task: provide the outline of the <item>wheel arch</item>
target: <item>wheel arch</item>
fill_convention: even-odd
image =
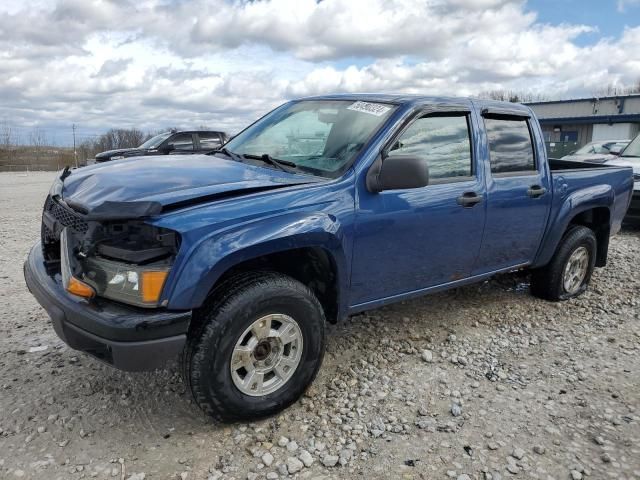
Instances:
[[[348,270],[344,244],[345,240],[342,228],[333,216],[316,213],[308,214],[285,215],[255,224],[242,226],[201,240],[183,261],[169,296],[169,308],[180,309],[193,309],[201,307],[214,289],[223,281],[236,273],[250,271],[273,271],[285,274],[300,281],[312,289],[322,304],[327,318],[332,322],[341,317],[346,310],[344,294],[348,281]]]
[[[611,227],[611,207],[614,201],[614,193],[610,185],[597,185],[592,187],[575,191],[565,199],[554,218],[549,219],[551,226],[547,233],[538,255],[533,265],[536,268],[548,264],[567,231],[574,225],[581,225],[592,229],[596,236],[597,243],[596,266],[601,267],[606,265]]]

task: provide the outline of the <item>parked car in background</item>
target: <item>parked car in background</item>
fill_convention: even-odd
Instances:
[[[99,153],[95,157],[95,163],[100,163],[113,160],[136,156],[162,155],[173,154],[186,154],[205,153],[220,147],[229,139],[225,132],[217,131],[202,131],[172,131],[159,134],[153,137],[145,142],[137,148],[128,148],[111,150]]]
[[[600,160],[604,161],[607,157],[619,155],[624,148],[629,144],[630,140],[606,140],[600,141],[590,142],[574,152],[561,158],[562,160],[581,161],[596,161]]]
[[[294,402],[314,379],[323,360],[326,323],[397,301],[481,281],[498,273],[529,268],[532,294],[551,301],[567,300],[585,292],[595,267],[606,266],[609,237],[617,233],[632,197],[632,168],[548,159],[540,126],[530,108],[512,103],[453,98],[366,94],[322,96],[288,102],[251,125],[211,155],[193,155],[180,161],[161,156],[65,171],[54,181],[44,206],[40,240],[31,250],[24,269],[28,288],[50,315],[55,332],[69,345],[123,370],[151,370],[182,353],[185,383],[204,412],[220,420],[254,419],[274,414]]]
[[[618,156],[610,156],[604,163],[613,166],[631,166],[633,169],[634,183],[634,188],[631,202],[624,220],[628,223],[640,224],[640,133],[622,150]]]

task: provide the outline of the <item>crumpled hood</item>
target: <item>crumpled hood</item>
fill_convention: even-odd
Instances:
[[[249,193],[253,191],[316,182],[321,179],[251,165],[209,155],[190,155],[186,156],[150,156],[142,158],[126,159],[75,169],[65,178],[62,191],[62,197],[68,205],[87,214],[105,218],[126,218],[130,216],[144,216],[160,213],[166,206],[187,204],[233,194]]]

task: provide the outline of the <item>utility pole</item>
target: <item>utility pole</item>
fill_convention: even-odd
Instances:
[[[76,123],[72,124],[73,138],[73,151],[76,168],[78,168],[78,162],[76,148],[76,138],[75,134],[76,130],[76,125],[74,124]]]

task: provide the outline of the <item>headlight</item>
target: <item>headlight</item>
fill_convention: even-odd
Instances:
[[[98,296],[142,307],[154,307],[158,306],[162,289],[170,270],[169,265],[139,266],[96,257],[89,257],[83,261],[84,269],[83,280],[94,288]]]
[[[179,247],[179,235],[171,230],[154,227],[145,223],[132,221],[123,223],[114,223],[103,225],[94,244],[85,250],[81,260],[82,280],[94,289],[98,296],[141,307],[155,307],[160,306],[161,293]]]

